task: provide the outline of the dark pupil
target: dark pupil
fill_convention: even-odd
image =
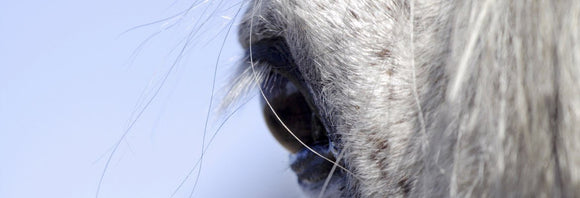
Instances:
[[[327,141],[318,119],[309,107],[305,98],[295,85],[279,75],[269,82],[269,87],[265,87],[264,92],[268,100],[280,118],[293,133],[308,146],[323,141]],[[267,105],[268,104],[264,104],[264,115],[268,126],[272,134],[276,140],[292,153],[298,152],[303,146],[283,127]]]

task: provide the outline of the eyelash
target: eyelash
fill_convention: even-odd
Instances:
[[[304,82],[300,73],[294,62],[284,38],[278,37],[273,38],[264,39],[251,45],[252,50],[247,50],[246,55],[242,63],[242,70],[237,73],[227,93],[224,98],[222,108],[226,108],[233,105],[238,101],[242,100],[256,89],[258,85],[265,91],[271,91],[278,88],[282,83],[278,83],[284,81],[289,81],[304,90]],[[252,54],[250,58],[250,51]],[[252,63],[254,68],[252,69]]]
[[[261,75],[262,79],[257,79],[258,81],[264,89],[272,89],[277,80],[295,80],[298,78],[297,69],[284,38],[280,37],[275,37],[273,38],[263,39],[251,45],[251,50],[248,50],[247,62],[249,63],[249,67],[251,67],[250,56],[253,61],[254,67],[266,67],[261,69],[270,71],[265,75]],[[280,79],[285,78],[287,79]]]

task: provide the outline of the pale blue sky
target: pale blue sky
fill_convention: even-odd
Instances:
[[[87,1],[61,0],[5,1],[0,3],[0,198],[38,197],[73,198],[94,197],[99,179],[108,155],[131,121],[156,90],[180,48],[179,44],[193,26],[196,16],[204,12],[200,7],[174,27],[163,32],[146,44],[135,58],[131,55],[147,37],[170,25],[170,21],[135,30],[121,35],[126,29],[173,15],[188,7],[191,1],[115,0]],[[224,34],[217,34],[229,21],[237,9],[233,1],[227,1],[224,6],[233,8],[217,13],[208,21],[200,35],[191,41],[192,47],[169,76],[157,96],[129,132],[111,161],[109,170],[104,178],[100,197],[169,197],[200,156],[203,127],[210,98],[213,70]],[[268,134],[259,111],[259,102],[254,99],[226,124],[205,156],[202,172],[194,197],[298,197],[295,178],[287,165],[287,154]],[[231,71],[243,53],[237,43],[235,28],[227,41],[218,72],[218,89],[228,82],[227,71]],[[189,179],[175,197],[187,197],[193,186],[193,179]],[[212,113],[209,132],[213,132],[219,124],[219,117]]]

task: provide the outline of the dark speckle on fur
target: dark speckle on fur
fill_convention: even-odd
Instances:
[[[347,197],[580,197],[580,110],[580,0],[545,1],[441,0],[357,0],[347,1],[325,0],[254,0],[244,18],[239,32],[242,45],[247,48],[254,42],[270,38],[283,38],[298,70],[303,78],[314,105],[335,147],[345,151],[344,160],[346,167],[356,172],[356,176],[346,174],[342,183],[334,183],[329,189],[346,189],[334,193]],[[246,84],[254,77],[251,72],[245,72],[239,81]],[[232,95],[240,95],[240,90],[234,90]]]

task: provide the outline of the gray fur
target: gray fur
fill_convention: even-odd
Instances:
[[[331,131],[343,136],[337,147],[345,150],[345,165],[357,176],[347,175],[346,179],[348,188],[341,196],[348,197],[531,197],[580,197],[580,0],[545,1],[457,0],[417,0],[413,2],[398,0],[253,0],[240,28],[240,40],[244,48],[261,39],[279,36],[284,37],[316,104]]]

